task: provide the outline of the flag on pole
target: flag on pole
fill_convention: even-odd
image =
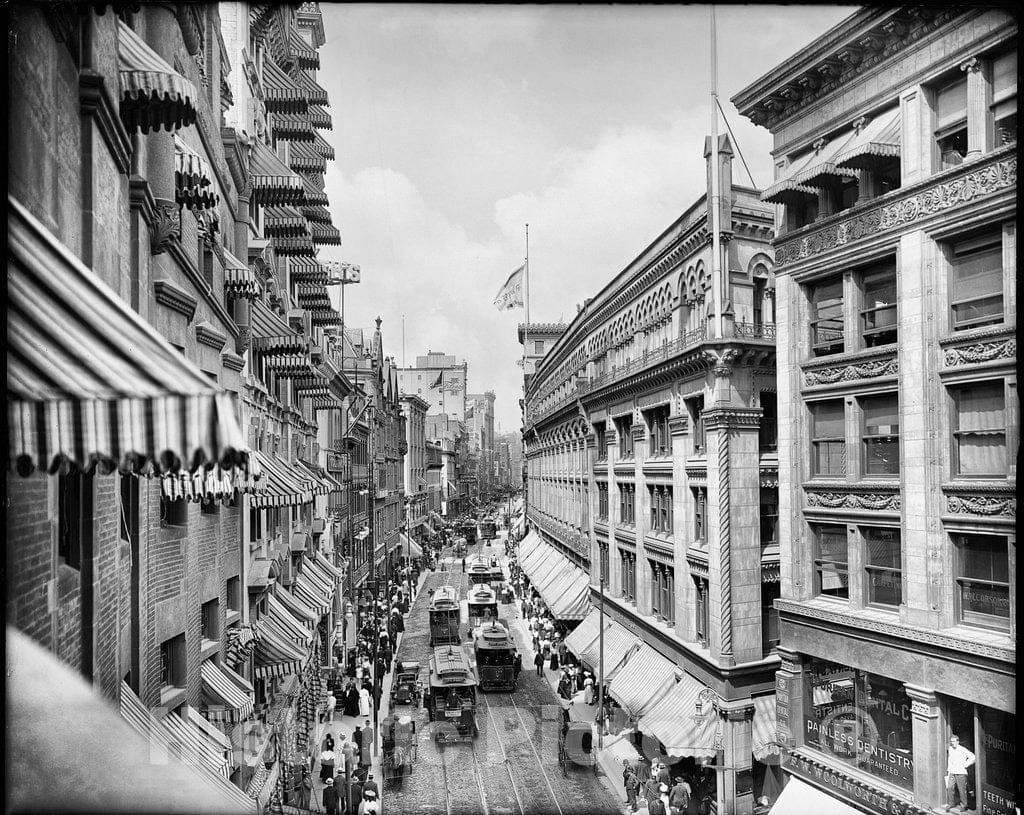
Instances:
[[[513,272],[498,293],[493,304],[501,311],[524,306],[523,293],[523,283],[525,267],[525,263]]]
[[[438,387],[442,384],[443,378],[443,370],[438,376],[436,380],[431,384],[430,388],[433,389]]]

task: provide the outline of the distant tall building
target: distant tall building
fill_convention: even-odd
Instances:
[[[474,458],[475,470],[480,490],[486,492],[493,488],[496,482],[495,462],[494,415],[495,394],[492,390],[481,394],[468,394],[467,399],[466,420],[470,455]]]
[[[427,355],[417,356],[415,367],[398,369],[400,391],[405,394],[418,396],[429,404],[427,414],[444,414],[451,419],[461,420],[465,419],[467,376],[468,366],[464,360],[458,362],[456,357],[439,352],[428,351]]]

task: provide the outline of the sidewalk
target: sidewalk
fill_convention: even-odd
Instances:
[[[344,743],[351,742],[352,734],[357,726],[362,727],[367,717],[342,716],[340,703],[334,714],[334,721],[318,722],[314,729],[314,740],[316,761],[313,772],[313,797],[316,801],[311,801],[310,811],[323,812],[323,785],[319,778],[320,766],[319,757],[324,739],[329,732],[335,740],[335,775],[340,771],[344,776],[344,757],[341,752]],[[379,789],[383,790],[382,756],[380,751],[381,737],[379,730],[380,726],[390,711],[390,693],[393,680],[393,671],[389,670],[384,676],[378,712],[378,732],[375,733],[376,749],[371,751],[371,764],[368,772],[372,774]],[[416,597],[422,590],[429,570],[424,570],[420,575],[416,588]],[[404,637],[404,632],[397,634],[396,654]],[[345,742],[341,741],[340,735],[345,736]],[[369,720],[373,726],[372,712]]]
[[[624,814],[629,812],[622,775],[622,760],[627,759],[634,765],[638,763],[640,758],[629,738],[631,731],[612,736],[603,736],[603,747],[598,748],[598,760],[602,779],[614,796]],[[511,630],[517,632],[524,643],[523,670],[532,669],[533,650],[530,646],[532,639],[526,621],[522,616],[520,605],[521,599],[517,597],[513,603],[503,605],[512,611],[505,617]],[[568,704],[569,720],[589,722],[592,726],[595,745],[599,741],[596,722],[597,706],[584,703],[584,691],[578,691]],[[555,670],[545,667],[544,678],[556,693],[562,668]],[[505,573],[509,573],[508,557],[502,554],[500,560]]]

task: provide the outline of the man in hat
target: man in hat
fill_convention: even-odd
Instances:
[[[327,777],[324,782],[325,785],[323,793],[323,803],[326,815],[338,815],[339,801],[339,793],[334,785],[334,777]]]
[[[380,808],[376,793],[371,790],[363,792],[363,800],[358,809],[358,815],[379,815]]]
[[[374,794],[379,796],[379,791],[378,786],[374,779],[374,775],[371,771],[368,775],[363,787],[364,795],[368,792],[373,792]]]

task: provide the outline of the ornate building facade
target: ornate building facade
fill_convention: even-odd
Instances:
[[[689,773],[699,764],[717,765],[719,802],[730,812],[749,812],[770,778],[774,736],[775,621],[771,604],[778,595],[778,543],[775,531],[776,483],[773,274],[771,209],[759,201],[759,192],[731,183],[731,145],[724,137],[714,152],[706,145],[705,159],[719,162],[722,196],[701,195],[686,212],[586,304],[544,352],[526,389],[524,442],[527,474],[527,521],[532,530],[521,546],[524,567],[557,617],[584,619],[567,641],[596,675],[603,671],[619,725],[638,730],[639,751],[649,758],[663,755]],[[602,593],[606,626],[603,669],[597,643],[597,608]],[[720,200],[721,243],[714,241],[710,200]],[[583,603],[569,602],[582,575]],[[542,573],[553,570],[567,576],[548,582]]]
[[[930,812],[945,803],[946,746],[952,734],[978,757],[969,771],[967,809],[1009,814],[1019,787],[1015,746],[1015,486],[1019,415],[1016,375],[1016,147],[1017,21],[1008,12],[990,8],[886,7],[859,11],[733,98],[742,114],[772,131],[777,178],[763,198],[778,205],[775,247],[778,315],[779,515],[782,567],[778,734],[794,797],[809,785],[866,812]]]

